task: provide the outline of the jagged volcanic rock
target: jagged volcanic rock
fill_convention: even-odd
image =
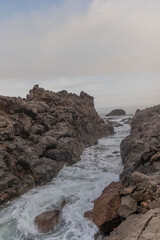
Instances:
[[[93,99],[94,98],[81,91],[80,96],[63,91],[56,93],[39,88],[36,84],[25,99],[12,97],[6,97],[0,96],[0,183],[0,203],[10,199],[23,193],[37,185],[41,185],[49,181],[58,174],[59,170],[66,164],[74,164],[79,158],[84,148],[91,145],[95,144],[98,139],[113,133],[113,128],[104,123],[95,110]]]

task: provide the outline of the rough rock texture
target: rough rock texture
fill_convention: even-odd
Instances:
[[[120,216],[127,219],[121,223],[115,231],[111,232],[110,237],[101,235],[99,238],[105,240],[156,240],[160,239],[160,229],[159,225],[160,221],[160,105],[157,106],[140,111],[139,109],[131,121],[131,134],[121,142],[121,154],[124,165],[124,169],[120,177],[122,181],[123,186],[120,192],[121,198],[121,205],[118,211]],[[127,212],[131,206],[131,212],[127,214]],[[133,212],[136,214],[131,214]]]
[[[106,237],[102,239],[105,240],[152,240],[159,240],[160,238],[160,209],[155,209],[147,212],[146,214],[142,215],[137,215],[135,214],[128,217],[127,220],[120,224],[116,230],[110,234],[110,237]]]
[[[99,227],[100,231],[102,231],[105,233],[109,232],[120,223],[120,218],[118,214],[118,210],[120,206],[120,191],[122,186],[121,182],[112,182],[109,186],[104,189],[100,197],[94,202],[94,206],[92,212],[92,217],[95,224]]]
[[[95,144],[98,139],[113,132],[113,128],[104,123],[104,121],[99,117],[94,108],[93,98],[82,91],[79,96],[75,94],[70,94],[66,91],[62,91],[58,93],[47,91],[35,85],[28,95],[26,99],[11,97],[6,97],[0,96],[0,182],[0,203],[17,196],[38,185],[41,185],[49,181],[58,174],[58,171],[66,164],[74,164],[79,158],[84,148],[91,145]]]
[[[159,210],[160,206],[160,140],[160,105],[155,107],[149,108],[141,111],[137,110],[137,111],[131,122],[131,132],[129,136],[121,142],[121,153],[124,165],[124,170],[121,175],[124,187],[121,192],[121,202],[124,197],[122,196],[133,198],[137,203],[137,209],[136,211],[137,215],[132,215],[127,218],[118,228],[118,236],[114,236],[108,239],[128,240],[132,239],[139,240],[155,239],[160,239],[160,227],[159,229],[160,214]],[[120,209],[118,211],[120,214]]]
[[[109,113],[105,115],[107,116],[115,116],[126,115],[126,112],[122,109],[114,109],[116,110],[113,110]]]
[[[131,132],[129,136],[122,141],[121,146],[121,152],[122,158],[124,165],[124,170],[121,175],[121,179],[122,179],[133,172],[136,171],[149,175],[160,175],[160,105],[143,110],[137,110],[132,120],[131,125]]]
[[[118,208],[118,213],[120,217],[126,218],[133,213],[136,212],[137,208],[137,201],[135,199],[128,195],[129,196],[125,196],[121,197],[121,204],[119,210]]]

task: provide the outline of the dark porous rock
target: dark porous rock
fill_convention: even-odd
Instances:
[[[23,193],[36,186],[45,184],[55,177],[63,166],[73,164],[79,160],[81,154],[85,147],[90,146],[96,143],[98,139],[113,133],[113,127],[105,123],[99,116],[95,110],[93,97],[83,92],[80,93],[80,96],[63,91],[56,93],[45,90],[35,85],[25,99],[13,97],[6,97],[0,96],[0,182],[0,204]]]
[[[120,193],[122,186],[121,182],[112,182],[109,186],[104,189],[100,197],[96,199],[92,212],[92,215],[94,223],[95,223],[102,232],[107,233],[113,230],[120,222],[120,218],[118,214],[118,210],[120,206],[121,203],[120,198]]]
[[[107,116],[117,116],[126,115],[126,112],[122,109],[114,109],[116,110],[113,110],[109,113],[105,115]]]
[[[144,207],[144,203],[145,201],[148,205],[148,208],[154,208],[150,206],[160,206],[158,201],[160,197],[160,178],[155,176],[148,176],[144,174],[140,173],[136,171],[137,172],[133,172],[130,176],[127,177],[126,181],[128,181],[128,184],[134,186],[134,192],[132,192],[128,195],[137,201],[138,205],[140,205],[143,207]],[[120,192],[123,192],[123,188],[122,191]]]

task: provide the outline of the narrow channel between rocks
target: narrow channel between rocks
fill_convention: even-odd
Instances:
[[[129,134],[130,128],[129,124],[123,124],[123,126],[115,127],[115,134],[111,136],[105,137],[99,140],[97,144],[84,150],[80,161],[72,166],[66,166],[61,170],[56,178],[48,184],[42,187],[38,187],[29,191],[28,193],[17,199],[4,205],[0,212],[0,240],[79,240],[93,240],[96,232],[98,228],[93,223],[84,217],[84,212],[93,207],[93,199],[97,198],[101,193],[101,192],[110,182],[119,180],[119,175],[123,168],[121,159],[119,146],[122,140]],[[57,208],[64,199],[67,199],[67,203],[64,207],[62,213],[62,220],[60,225],[55,232],[48,234],[43,234],[39,232],[34,224],[35,217],[45,211]],[[121,121],[123,117],[114,117],[113,121]]]

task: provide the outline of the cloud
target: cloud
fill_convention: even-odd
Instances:
[[[160,75],[160,13],[160,0],[84,0],[78,1],[72,0],[60,1],[60,4],[54,4],[59,1],[46,0],[47,4],[40,0],[34,0],[34,4],[39,3],[33,8],[28,6],[27,10],[21,6],[10,13],[4,10],[1,16],[0,27],[0,94],[15,96],[25,96],[28,91],[36,83],[45,88],[54,91],[65,89],[71,92],[79,93],[82,89],[95,97],[96,106],[150,105],[159,103]]]
[[[160,33],[159,29],[160,25],[160,2],[157,0],[94,0],[88,3],[87,8],[79,8],[76,1],[68,1],[60,7],[52,6],[46,9],[43,5],[37,9],[29,11],[19,11],[7,21],[0,23],[0,79],[16,78],[21,79],[28,78],[51,79],[58,77],[101,75],[110,73],[148,71],[159,71],[160,67]]]
[[[84,91],[95,97],[95,104],[97,108],[105,107],[115,107],[138,106],[135,108],[139,108],[141,106],[147,106],[156,105],[159,103],[160,75],[159,73],[155,74],[146,74],[118,74],[102,76],[80,77],[56,78],[48,80],[40,79],[16,79],[0,80],[0,94],[4,95],[25,97],[34,84],[38,84],[46,89],[56,92],[64,89],[69,92],[73,92],[79,94],[82,89]]]

